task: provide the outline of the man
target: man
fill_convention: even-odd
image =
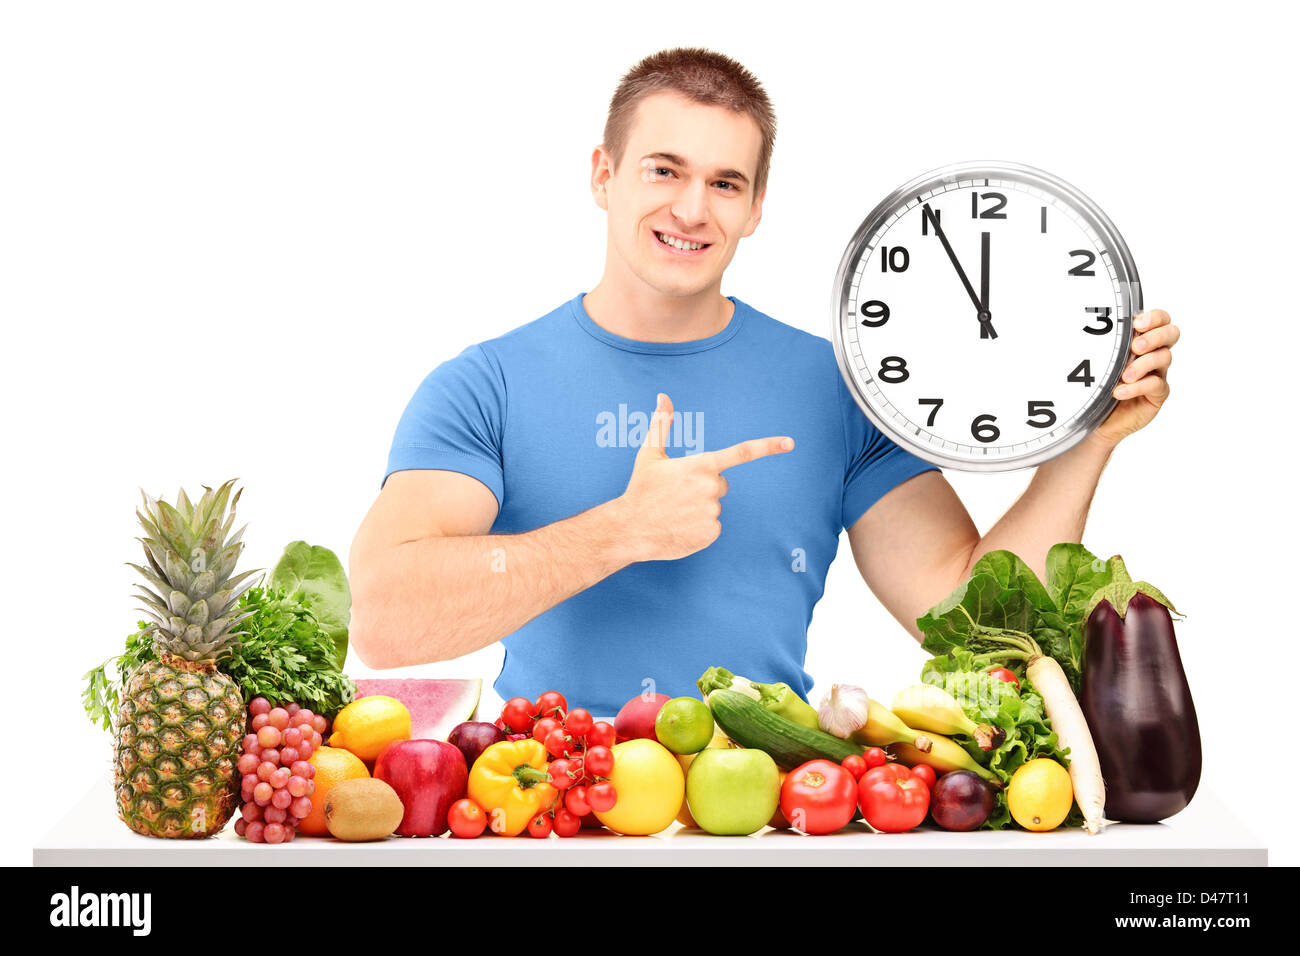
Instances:
[[[775,127],[771,106],[758,81],[738,63],[708,50],[678,49],[650,56],[625,75],[611,103],[603,144],[592,155],[591,193],[608,215],[606,270],[597,286],[541,318],[443,363],[423,382],[399,423],[381,493],[357,534],[351,553],[352,645],[366,664],[379,668],[450,659],[502,640],[507,654],[495,688],[504,699],[560,689],[572,704],[606,715],[649,687],[670,695],[687,694],[707,666],[722,665],[755,679],[787,682],[806,695],[813,682],[803,668],[808,623],[845,527],[861,574],[883,605],[916,637],[915,618],[960,583],[983,552],[1007,547],[1041,571],[1051,544],[1080,540],[1095,484],[1114,445],[1150,421],[1168,394],[1165,373],[1178,332],[1162,311],[1142,315],[1116,410],[1088,439],[1038,469],[1025,494],[983,538],[941,473],[884,438],[857,408],[840,376],[829,342],[776,321],[721,291],[721,278],[739,243],[759,226]]]

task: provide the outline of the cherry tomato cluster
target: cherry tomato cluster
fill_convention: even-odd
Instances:
[[[548,765],[557,795],[556,803],[530,820],[527,831],[532,837],[545,838],[553,832],[562,837],[575,836],[582,827],[582,818],[594,812],[607,812],[617,804],[617,792],[608,778],[614,767],[612,748],[617,738],[613,724],[596,720],[582,707],[570,710],[564,695],[550,690],[534,701],[519,697],[507,701],[496,724],[511,739],[532,738],[543,744],[552,759]],[[476,836],[483,831],[477,819],[460,821],[466,834]],[[468,813],[470,808],[461,808],[461,814]],[[461,835],[453,823],[453,833]]]
[[[901,832],[912,829],[924,820],[929,809],[931,792],[937,782],[937,772],[924,763],[908,768],[890,760],[884,749],[871,747],[862,754],[846,757],[840,764],[857,782],[858,807],[871,827],[884,832]]]

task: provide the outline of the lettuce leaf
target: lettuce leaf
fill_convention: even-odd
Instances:
[[[954,735],[952,739],[963,747],[976,761],[992,770],[1005,786],[1017,770],[1030,760],[1041,758],[1053,759],[1068,767],[1068,750],[1062,750],[1046,716],[1042,697],[1024,677],[1020,690],[1012,683],[993,678],[984,672],[951,666],[974,660],[974,654],[959,649],[953,655],[928,661],[922,672],[922,680],[942,687],[955,698],[969,718],[977,723],[994,724],[1005,732],[1005,740],[993,751],[982,751],[976,742],[963,735]],[[1003,829],[1012,823],[1004,789],[996,792],[994,809],[982,829]],[[1081,825],[1084,819],[1075,805],[1065,825]]]
[[[334,643],[334,665],[340,669],[344,666],[347,652],[351,602],[350,590],[346,574],[337,556],[327,548],[299,540],[289,543],[270,575],[267,587],[284,589],[288,594],[304,596],[320,626]]]

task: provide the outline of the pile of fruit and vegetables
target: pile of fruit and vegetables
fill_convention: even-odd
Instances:
[[[958,831],[1014,827],[1039,832],[1074,825],[1099,833],[1105,821],[1154,822],[1178,813],[1193,797],[1200,775],[1200,734],[1175,641],[1172,603],[1149,583],[1132,581],[1120,557],[1102,561],[1077,544],[1058,544],[1047,556],[1045,582],[1010,551],[989,552],[975,565],[970,578],[917,621],[930,655],[917,681],[881,703],[859,684],[835,683],[815,707],[790,687],[712,666],[698,679],[699,698],[638,694],[609,722],[570,704],[559,690],[511,699],[494,721],[475,721],[480,680],[351,680],[344,674],[350,606],[346,575],[330,550],[294,541],[264,582],[236,569],[244,530],[233,531],[238,493],[229,482],[193,501],[182,491],[174,505],[146,496],[139,518],[147,564],[136,566],[145,616],[120,654],[86,674],[85,708],[92,719],[114,732],[117,813],[132,830],[149,837],[190,838],[216,835],[234,818],[234,832],[252,843],[277,844],[307,835],[353,842],[408,837],[574,837],[587,827],[648,836],[678,824],[716,835],[749,835],[769,827],[811,834],[904,832],[923,825]]]

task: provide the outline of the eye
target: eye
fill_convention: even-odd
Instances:
[[[715,184],[720,186],[725,187],[725,191],[738,191],[739,187],[732,183],[724,180],[725,181],[719,181]]]
[[[663,174],[668,175],[672,175],[672,170],[666,167],[656,167],[654,171],[656,175]]]

